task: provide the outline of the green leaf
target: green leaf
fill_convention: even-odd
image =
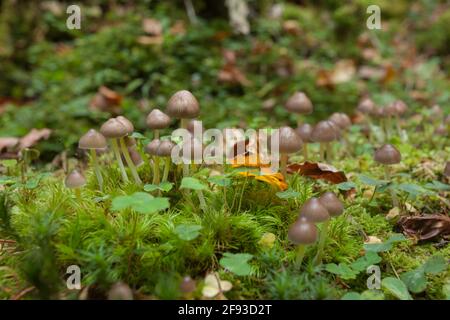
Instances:
[[[208,190],[208,187],[200,181],[198,179],[190,177],[184,177],[182,180],[181,184],[180,189],[184,189],[201,190]]]
[[[395,242],[405,241],[406,239],[403,234],[392,234],[389,239],[382,243],[368,244],[364,244],[364,249],[369,252],[385,252],[390,250]]]
[[[388,277],[382,280],[382,286],[390,293],[396,297],[401,300],[412,300],[412,298],[408,291],[408,290],[404,282],[396,278],[392,277]]]
[[[433,194],[435,193],[426,189],[421,186],[415,184],[407,183],[403,183],[401,184],[396,185],[395,189],[401,190],[408,193],[413,196],[426,195]]]
[[[6,168],[12,168],[17,165],[17,160],[13,159],[5,159],[7,160],[2,160],[0,161],[1,165],[5,167]]]
[[[133,132],[131,135],[132,138],[137,139],[147,139],[144,135],[138,132]]]
[[[329,272],[337,275],[344,280],[355,279],[359,272],[350,268],[350,266],[344,263],[340,263],[339,265],[332,263],[333,264],[328,264],[325,266],[325,270]]]
[[[419,293],[425,290],[427,285],[427,281],[423,268],[419,268],[414,270],[404,273],[400,275],[401,280],[405,283],[407,287],[410,291],[415,293]]]
[[[193,240],[198,237],[203,226],[199,225],[195,225],[181,224],[182,225],[178,225],[175,229],[175,232],[181,240],[189,241]]]
[[[247,262],[254,257],[250,254],[244,253],[232,254],[234,253],[224,253],[223,257],[220,260],[220,265],[231,272],[239,276],[246,276],[250,275],[252,271],[251,266]]]
[[[112,204],[112,210],[116,211],[120,211],[128,208],[137,212],[145,214],[153,213],[159,211],[169,208],[169,203],[168,198],[156,198],[147,193],[141,192],[137,192],[133,194],[125,196],[119,196],[113,199]]]
[[[375,252],[369,251],[364,256],[359,258],[350,265],[351,268],[355,270],[360,272],[366,270],[369,266],[374,265],[378,263],[382,260],[380,256]]]
[[[364,300],[384,300],[384,295],[382,291],[380,290],[366,290],[361,293],[361,298]]]
[[[439,255],[435,255],[428,259],[423,266],[424,272],[427,273],[436,274],[441,272],[447,269],[448,268],[448,264],[446,260],[443,256]]]
[[[288,189],[288,190],[277,192],[276,195],[278,197],[281,199],[291,199],[296,198],[300,196],[300,193],[292,189]]]
[[[442,289],[443,295],[444,295],[446,300],[450,300],[450,281],[449,281],[445,284],[444,285]]]
[[[434,181],[426,184],[425,187],[429,189],[441,191],[449,191],[450,189],[450,185],[442,183],[443,182],[437,181],[436,180]]]
[[[365,175],[358,175],[359,179],[363,184],[373,186],[379,186],[384,185],[388,182],[386,181],[380,180],[370,177],[369,177]]]
[[[173,183],[169,182],[163,182],[158,185],[152,184],[147,184],[144,186],[144,190],[148,192],[152,192],[156,190],[160,190],[164,192],[166,192],[170,191],[173,187]]]
[[[344,182],[337,184],[337,188],[341,190],[347,191],[352,189],[356,188],[356,184],[355,183],[350,181],[345,181],[347,182]]]
[[[349,292],[347,293],[341,297],[341,300],[362,300],[361,294],[360,294],[357,292]]]
[[[208,181],[213,184],[223,187],[227,187],[231,185],[232,181],[231,179],[223,175],[219,175],[221,176],[213,176],[208,178]]]

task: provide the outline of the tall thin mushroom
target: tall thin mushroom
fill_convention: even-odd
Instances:
[[[398,164],[401,160],[401,154],[392,144],[386,144],[381,147],[375,151],[374,160],[379,163],[384,165],[385,173],[385,179],[389,182],[391,178],[389,166],[394,164]],[[396,195],[394,189],[390,188],[391,195],[393,202],[393,206],[399,208],[399,202]]]
[[[125,136],[119,138],[120,147],[125,158],[127,164],[130,169],[131,172],[134,179],[137,184],[142,184],[142,182],[140,178],[136,168],[132,160],[128,150],[127,144],[125,140]],[[132,123],[126,118],[122,116],[118,116],[116,119],[123,124],[126,128],[127,132],[127,136],[131,135],[134,131],[134,127]]]
[[[280,163],[280,169],[282,174],[286,177],[287,170],[286,170],[288,159],[288,154],[294,153],[298,151],[302,148],[303,143],[300,137],[295,130],[287,126],[279,128],[279,141]]]
[[[297,253],[295,265],[298,270],[300,268],[303,260],[307,245],[310,245],[316,242],[318,237],[318,231],[316,225],[312,222],[305,218],[300,216],[288,230],[288,239],[292,242],[297,245]]]
[[[302,121],[302,115],[312,114],[313,110],[313,106],[311,101],[308,97],[304,92],[298,91],[293,94],[287,101],[285,105],[285,109],[290,112],[298,115],[297,119],[298,125],[299,126],[301,125]]]
[[[330,149],[329,144],[338,137],[338,134],[336,126],[332,121],[326,120],[318,122],[314,127],[311,136],[312,141],[320,143],[320,157],[322,161],[325,161],[325,152],[327,152],[327,158],[331,157],[330,156]]]
[[[84,176],[78,171],[76,170],[72,170],[67,176],[65,180],[65,184],[66,188],[73,189],[74,189],[77,200],[81,202],[82,198],[81,195],[80,188],[86,185],[86,180]]]
[[[164,168],[163,172],[162,181],[163,182],[167,181],[171,165],[171,154],[172,150],[175,145],[172,141],[168,140],[165,140],[161,142],[156,151],[157,155],[163,158],[164,160]]]
[[[171,119],[170,117],[160,110],[155,108],[149,114],[146,119],[146,123],[148,128],[154,130],[154,139],[159,139],[160,137],[159,130],[167,128],[170,125]]]
[[[100,133],[93,129],[90,129],[87,133],[80,138],[78,145],[79,148],[83,150],[89,150],[94,167],[94,171],[96,175],[99,186],[100,191],[103,191],[103,179],[97,157],[97,150],[105,150],[107,147],[107,142],[105,137]]]
[[[160,139],[155,139],[150,142],[149,142],[145,148],[145,152],[151,156],[153,156],[153,184],[159,184],[160,180],[159,162],[158,151],[159,146],[161,143]]]
[[[307,161],[308,159],[308,144],[312,142],[311,138],[311,134],[313,129],[313,126],[309,124],[305,123],[299,126],[296,129],[297,134],[298,134],[303,142],[303,152],[304,160]]]

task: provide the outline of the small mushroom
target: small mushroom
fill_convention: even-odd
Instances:
[[[145,148],[145,152],[151,156],[153,157],[153,184],[159,184],[160,176],[159,166],[159,162],[158,149],[161,143],[160,139],[155,139],[150,142],[149,142]]]
[[[300,137],[295,130],[287,126],[279,128],[279,143],[280,161],[281,173],[286,177],[286,169],[288,158],[288,154],[294,153],[298,151],[302,148],[303,143]]]
[[[154,137],[155,139],[159,139],[159,130],[166,128],[170,125],[171,120],[170,117],[160,110],[155,108],[150,113],[147,117],[146,119],[146,123],[149,128],[153,130],[154,130]]]
[[[126,118],[123,116],[118,116],[116,119],[126,128],[127,132],[126,136],[119,137],[120,148],[125,158],[127,164],[130,169],[132,175],[134,179],[137,184],[142,184],[142,182],[140,178],[136,168],[133,162],[129,153],[125,139],[129,135],[131,135],[134,131],[134,127],[131,121]]]
[[[127,284],[122,282],[118,282],[113,285],[109,291],[107,296],[109,301],[110,300],[133,300],[133,293],[131,289]]]
[[[313,112],[313,106],[311,101],[308,97],[304,92],[299,91],[295,93],[294,93],[287,101],[285,105],[286,110],[290,111],[289,112],[298,114],[298,126],[300,126],[301,122],[301,115],[305,115],[310,114]]]
[[[175,145],[172,141],[168,140],[165,140],[161,142],[156,151],[157,155],[164,158],[165,160],[162,181],[163,182],[167,181],[171,165],[171,152]]]
[[[299,215],[300,217],[304,217],[310,221],[317,223],[328,221],[330,217],[330,215],[326,207],[320,202],[318,198],[314,197],[312,197],[304,203],[300,210],[300,214]]]
[[[169,100],[167,105],[166,112],[168,115],[174,118],[181,119],[181,127],[185,129],[187,128],[187,120],[189,119],[196,118],[199,114],[200,110],[198,101],[190,91],[182,90],[175,93]]]
[[[121,122],[115,118],[112,118],[108,120],[101,126],[100,131],[105,137],[111,140],[112,148],[120,169],[122,176],[123,182],[129,182],[128,177],[120,155],[120,151],[118,143],[118,139],[125,137],[127,135],[128,131],[127,127]]]
[[[320,203],[326,208],[330,216],[334,217],[339,215],[343,213],[344,209],[344,207],[342,203],[339,199],[335,194],[335,193],[329,191],[322,194],[319,198]]]
[[[379,163],[384,165],[385,171],[385,178],[388,182],[391,180],[390,174],[389,165],[398,164],[401,160],[401,154],[392,144],[386,144],[381,147],[375,151],[374,160]],[[393,206],[399,208],[399,203],[394,191],[391,187],[390,189],[393,202]]]
[[[351,126],[351,121],[347,114],[338,112],[334,112],[330,117],[329,120],[335,123],[340,129],[344,130]]]
[[[101,174],[100,168],[97,157],[97,150],[106,150],[107,146],[106,138],[100,133],[93,129],[90,129],[87,133],[80,138],[78,145],[79,149],[88,150],[90,151],[91,158],[94,165],[94,171],[96,175],[99,186],[100,191],[103,191],[103,178]]]
[[[299,126],[296,130],[297,133],[300,137],[303,142],[303,153],[305,161],[309,160],[308,159],[308,144],[312,142],[311,138],[311,134],[314,127],[309,124],[305,123]]]
[[[329,145],[333,140],[336,140],[339,135],[337,126],[331,121],[327,120],[319,121],[314,127],[311,136],[312,141],[320,143],[320,157],[322,161],[325,161],[325,151],[327,158],[331,158],[331,149]]]
[[[191,278],[190,276],[187,276],[183,278],[181,283],[180,285],[180,289],[181,293],[185,296],[188,296],[196,290],[196,281]]]
[[[86,185],[86,180],[84,176],[78,171],[77,170],[73,170],[66,176],[65,180],[65,184],[66,188],[73,189],[74,189],[76,197],[80,202],[82,199],[80,189],[82,187]]]
[[[288,239],[292,242],[297,245],[296,267],[300,268],[305,254],[306,246],[312,244],[316,242],[318,238],[318,231],[316,226],[314,223],[303,217],[299,217],[290,227],[288,231]]]
[[[441,136],[446,136],[448,134],[448,130],[446,125],[442,124],[440,125],[434,130],[434,134]]]
[[[357,107],[357,111],[369,116],[373,114],[373,112],[376,107],[375,103],[369,98],[367,97],[361,100]]]

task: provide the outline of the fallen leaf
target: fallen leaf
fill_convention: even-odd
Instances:
[[[393,207],[395,208],[390,209],[387,215],[386,214],[386,219],[388,220],[392,220],[399,217],[400,213],[400,209],[397,207]]]
[[[245,176],[254,178],[256,180],[261,181],[276,187],[283,191],[288,189],[288,185],[285,181],[284,177],[281,173],[277,172],[278,173],[273,173],[269,172],[270,168],[261,168],[261,173],[259,174],[248,172],[241,172],[238,174]]]
[[[302,164],[296,163],[288,165],[287,170],[290,173],[298,173],[305,176],[315,179],[322,179],[330,182],[334,184],[338,184],[347,181],[347,177],[345,176],[344,172],[338,170],[334,167],[330,165],[322,163],[316,163],[306,162]]]
[[[29,148],[37,144],[39,141],[48,139],[50,136],[52,131],[47,128],[43,128],[45,129],[33,129],[26,135],[20,139],[19,145],[19,149],[21,150],[27,148]]]
[[[368,239],[363,242],[366,244],[371,244],[382,243],[382,240],[379,238],[375,236],[369,236],[366,238]]]
[[[250,82],[242,71],[237,67],[236,63],[237,61],[235,52],[231,50],[223,50],[223,57],[225,62],[222,68],[218,74],[218,79],[220,82],[232,84],[238,84],[244,86],[250,85]]]
[[[158,20],[150,18],[144,18],[142,22],[142,28],[145,33],[152,36],[159,36],[162,34],[163,30],[162,25]]]
[[[13,137],[0,137],[0,155],[4,151],[12,150],[19,144],[20,140],[19,138]]]
[[[186,26],[183,20],[177,20],[173,26],[169,30],[172,35],[184,35],[186,32]]]
[[[207,298],[213,298],[220,294],[221,293],[226,292],[232,289],[232,285],[231,282],[227,281],[221,280],[218,274],[216,273],[210,273],[205,277],[204,282],[204,286],[202,290],[202,295]]]
[[[417,238],[419,240],[432,240],[436,239],[440,237],[448,238],[450,234],[450,219],[447,215],[443,214],[427,214],[427,215],[403,217],[398,221],[397,225],[406,235]]]
[[[92,99],[90,103],[90,110],[97,110],[114,114],[120,114],[120,105],[122,101],[122,97],[120,94],[105,86],[101,86],[98,91]]]
[[[336,63],[332,70],[327,70],[323,69],[318,72],[316,81],[316,85],[333,88],[335,85],[344,83],[350,81],[354,76],[356,72],[356,69],[354,61],[349,59],[344,59],[336,62]]]

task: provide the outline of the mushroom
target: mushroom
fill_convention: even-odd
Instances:
[[[181,283],[180,286],[180,290],[183,295],[188,296],[193,292],[196,290],[196,281],[191,278],[190,276],[187,276],[183,278]]]
[[[300,268],[305,254],[306,246],[312,244],[316,242],[318,237],[318,231],[316,225],[312,222],[305,218],[300,216],[290,227],[288,231],[288,239],[292,242],[297,245],[296,267]]]
[[[312,197],[304,203],[300,210],[299,216],[304,217],[310,221],[317,223],[328,221],[330,217],[330,215],[326,207],[320,202],[318,198],[314,197]]]
[[[129,153],[132,161],[135,166],[138,167],[142,166],[144,164],[144,160],[142,158],[140,153],[133,147],[129,147],[128,150]]]
[[[159,139],[155,139],[150,142],[149,142],[145,148],[145,152],[151,156],[153,156],[153,184],[159,184],[160,176],[159,168],[159,164],[158,149],[161,142]]]
[[[80,189],[82,187],[86,185],[86,180],[84,176],[79,172],[77,170],[73,170],[66,176],[65,180],[65,184],[66,188],[73,189],[74,189],[76,197],[80,202],[82,199]]]
[[[170,170],[171,162],[171,154],[172,150],[175,145],[172,141],[168,140],[163,140],[159,145],[156,151],[157,155],[164,158],[165,160],[162,181],[163,182],[167,181],[168,175]]]
[[[189,119],[196,118],[199,114],[200,111],[198,102],[194,95],[189,91],[185,90],[182,90],[177,92],[169,99],[166,110],[166,113],[170,116],[174,118],[181,119],[181,127],[185,129],[187,128],[187,120]]]
[[[326,192],[319,197],[319,201],[327,210],[330,217],[338,216],[342,214],[344,210],[344,206],[337,196],[332,192]],[[320,237],[317,254],[315,258],[315,264],[322,264],[322,257],[328,233],[329,220],[325,220],[323,224]]]
[[[313,107],[312,103],[305,93],[300,91],[299,91],[295,93],[287,100],[287,101],[285,105],[286,110],[290,111],[289,112],[298,114],[298,126],[300,126],[301,122],[301,115],[305,115],[310,114],[313,112]]]
[[[376,107],[375,103],[369,98],[367,97],[361,100],[357,107],[357,111],[369,116],[373,114],[373,112]]]
[[[97,150],[106,150],[107,146],[106,138],[100,133],[93,129],[90,129],[87,133],[80,138],[78,145],[79,148],[83,150],[89,150],[94,166],[94,171],[96,175],[99,186],[100,191],[103,191],[103,179],[97,157]]]
[[[386,144],[381,147],[375,151],[374,160],[379,163],[384,165],[385,171],[385,179],[390,182],[391,179],[390,174],[389,165],[398,164],[401,160],[401,154],[392,144]],[[390,189],[394,207],[399,207],[399,203],[394,191],[391,187]]]
[[[130,120],[129,120],[123,116],[118,116],[116,119],[126,128],[127,132],[126,136],[119,137],[119,141],[121,150],[123,155],[124,155],[126,162],[131,172],[134,179],[137,184],[142,184],[142,182],[139,176],[136,168],[132,160],[127,147],[127,143],[125,142],[125,138],[126,138],[134,132],[134,127]]]
[[[129,182],[128,177],[123,164],[120,154],[119,146],[117,140],[127,135],[128,131],[126,126],[121,122],[115,118],[112,118],[108,120],[101,126],[100,131],[105,137],[111,140],[112,148],[120,169],[122,176],[124,182]]]
[[[311,134],[311,140],[315,142],[320,142],[320,159],[325,162],[325,151],[327,154],[327,158],[331,157],[329,143],[334,140],[336,140],[339,135],[337,126],[331,121],[328,120],[324,120],[319,122],[315,125]]]
[[[280,161],[281,173],[286,177],[286,169],[288,158],[288,154],[294,153],[298,151],[302,148],[303,143],[300,137],[295,130],[287,126],[279,128],[279,143]]]
[[[342,132],[341,139],[341,143],[345,144],[345,146],[344,151],[348,151],[350,149],[351,145],[348,141],[347,134],[346,130],[350,127],[352,123],[350,118],[349,118],[347,114],[338,112],[335,112],[330,116],[329,120],[336,124],[340,130],[338,131]]]
[[[108,293],[108,300],[133,300],[133,293],[130,287],[125,283],[121,282],[116,282],[111,288]]]
[[[170,117],[160,110],[155,108],[150,113],[147,117],[146,119],[146,123],[149,128],[153,130],[154,130],[154,137],[155,139],[159,139],[159,130],[166,128],[170,125],[170,121],[171,121]]]
[[[308,143],[312,142],[311,138],[311,134],[314,127],[309,124],[305,123],[299,126],[296,130],[296,132],[300,137],[303,142],[303,153],[305,160],[306,162],[308,158]]]

